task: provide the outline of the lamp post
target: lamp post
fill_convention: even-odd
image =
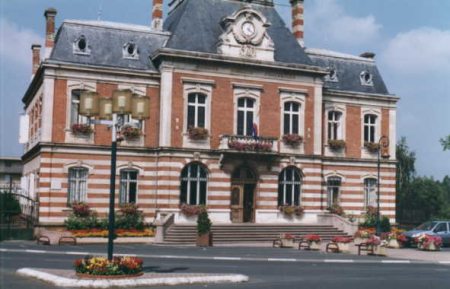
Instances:
[[[379,140],[378,144],[377,163],[377,171],[378,175],[377,182],[377,210],[376,231],[376,236],[380,236],[381,232],[380,223],[380,195],[381,171],[380,173],[381,165],[381,158],[389,158],[389,154],[388,150],[389,146],[389,138],[386,136],[382,136]]]
[[[109,125],[112,129],[111,161],[110,182],[110,191],[108,225],[108,246],[107,248],[108,260],[112,261],[113,257],[115,217],[114,213],[115,209],[115,193],[116,171],[117,147],[118,140],[117,135],[124,123],[124,115],[131,115],[140,121],[149,118],[149,98],[146,96],[141,96],[137,94],[133,94],[131,90],[117,90],[113,92],[112,98],[108,98],[104,97],[100,98],[98,94],[94,92],[83,92],[80,97],[80,114],[89,117],[90,124],[98,124]],[[91,117],[98,117],[98,120],[92,120]]]

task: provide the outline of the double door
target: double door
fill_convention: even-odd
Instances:
[[[231,219],[233,223],[249,223],[254,222],[255,202],[255,183],[241,183],[232,185],[231,194]]]

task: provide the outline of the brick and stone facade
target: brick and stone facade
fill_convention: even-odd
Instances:
[[[305,49],[298,43],[304,18],[298,15],[293,21],[295,37],[284,25],[270,1],[254,1],[243,6],[241,1],[204,0],[172,1],[169,14],[162,28],[93,21],[66,21],[60,26],[53,45],[50,40],[53,22],[47,23],[46,48],[52,51],[41,63],[23,99],[30,124],[24,159],[24,176],[36,180],[34,190],[39,201],[39,220],[41,224],[61,224],[70,212],[70,193],[82,189],[79,201],[85,201],[102,216],[107,215],[109,194],[111,129],[104,125],[91,125],[93,132],[87,135],[76,135],[71,130],[71,125],[86,121],[76,114],[76,93],[85,90],[97,92],[101,97],[111,97],[116,89],[132,89],[135,93],[150,96],[150,118],[141,123],[142,136],[132,141],[124,141],[119,144],[117,167],[116,204],[120,202],[122,186],[122,177],[128,172],[136,173],[132,197],[143,211],[147,221],[151,222],[162,213],[176,213],[176,222],[191,222],[180,211],[180,203],[205,204],[213,221],[219,223],[244,222],[267,223],[316,223],[318,214],[325,212],[330,203],[339,204],[348,213],[359,217],[374,200],[374,182],[365,180],[377,180],[377,153],[370,152],[365,146],[367,139],[377,142],[382,135],[389,138],[390,146],[382,152],[390,157],[382,160],[380,187],[381,213],[395,221],[395,179],[396,105],[398,98],[388,93],[373,59],[336,53],[322,50]],[[300,205],[306,210],[303,217],[287,218],[279,210],[279,205]],[[206,139],[196,140],[189,138],[190,117],[195,125],[208,130]],[[282,141],[285,134],[296,134],[303,139],[296,147]],[[127,56],[124,47],[132,41],[138,48],[137,53]],[[331,149],[328,139],[344,141],[346,145],[340,149]],[[153,17],[162,18],[160,10],[163,1],[154,1]],[[236,37],[237,44],[220,45],[219,37]],[[251,144],[252,149],[243,150],[231,145],[234,140],[242,144]],[[295,11],[303,13],[303,1],[291,1]],[[331,179],[339,183],[332,202]],[[240,112],[243,99],[252,113]],[[197,183],[192,180],[199,167],[207,176],[197,175]],[[193,115],[189,110],[196,96],[198,102]],[[329,124],[332,114],[336,117],[336,126]],[[78,46],[80,38],[86,41],[86,47]],[[209,9],[211,13],[203,16],[196,14]],[[47,16],[56,15],[56,10],[48,10]],[[242,35],[231,36],[238,33],[242,22]],[[254,149],[258,145],[265,146],[263,150]],[[374,120],[367,129],[365,123]],[[241,50],[233,50],[241,44]]]

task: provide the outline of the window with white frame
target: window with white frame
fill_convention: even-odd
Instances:
[[[80,104],[80,97],[83,90],[77,90],[72,90],[71,95],[71,100],[70,121],[70,125],[77,124],[86,124],[87,122],[87,117],[83,116],[79,114]]]
[[[206,124],[206,95],[197,93],[190,93],[188,96],[187,120],[187,128],[205,128]]]
[[[375,207],[376,207],[377,203],[377,179],[373,178],[368,178],[364,179],[364,184],[365,202],[365,206],[366,208],[370,206]]]
[[[342,126],[341,122],[342,120],[342,113],[337,111],[329,111],[328,114],[328,140],[341,140],[342,138]]]
[[[376,142],[376,132],[377,120],[377,116],[373,114],[368,114],[364,115],[364,142],[368,142],[372,143]]]
[[[296,102],[285,102],[284,105],[284,116],[283,123],[284,127],[283,131],[285,135],[288,134],[299,134],[299,130],[300,108],[300,104]]]
[[[279,176],[278,197],[278,205],[281,206],[289,205],[290,206],[299,206],[300,204],[301,180],[301,176],[300,172],[297,168],[293,167],[288,167],[281,172]]]
[[[191,163],[184,167],[181,173],[180,201],[181,204],[196,205],[205,205],[207,196],[207,180],[208,176],[206,168],[202,165],[198,163]]]
[[[68,183],[68,204],[77,203],[86,201],[87,187],[88,169],[83,167],[73,167],[68,170],[68,176],[69,174]]]
[[[137,196],[138,190],[137,186],[138,182],[137,179],[138,175],[138,171],[136,170],[131,170],[127,169],[125,170],[121,170],[120,173],[120,191],[119,196],[120,202],[121,204],[132,203],[136,203],[137,201]]]
[[[237,117],[237,135],[251,136],[253,132],[254,119],[255,111],[255,100],[248,98],[238,98]]]
[[[332,207],[334,205],[338,205],[339,203],[340,192],[341,184],[341,179],[342,178],[333,176],[334,177],[330,177],[327,179],[327,183],[328,203],[327,201],[328,207]]]

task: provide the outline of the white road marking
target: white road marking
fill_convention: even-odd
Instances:
[[[296,259],[284,258],[268,258],[267,261],[272,262],[272,261],[275,262],[296,262]]]
[[[25,252],[30,253],[41,253],[41,254],[43,253],[44,254],[49,252],[42,250],[32,250],[28,249],[26,250],[25,251]]]
[[[390,264],[409,264],[412,262],[408,260],[382,260],[381,263]]]
[[[238,257],[213,257],[214,260],[242,260],[242,258]]]
[[[338,259],[325,259],[324,262],[327,263],[354,263],[354,260]]]
[[[65,252],[66,255],[89,255],[89,252],[73,252],[67,251],[69,252]]]

